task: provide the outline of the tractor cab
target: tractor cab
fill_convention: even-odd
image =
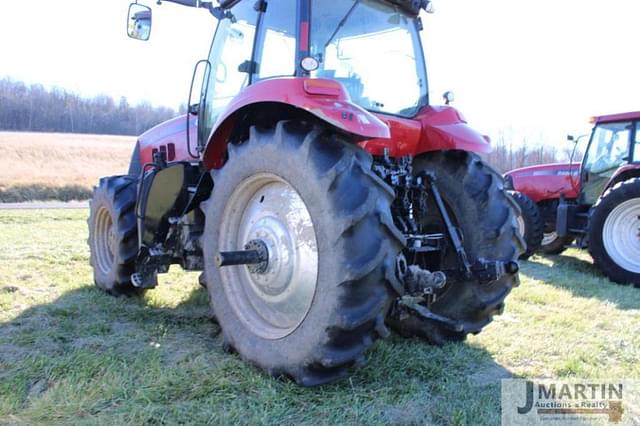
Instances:
[[[213,3],[187,0],[167,0],[177,3],[206,8],[218,19],[218,26],[207,59],[200,61],[194,73],[194,79],[203,81],[199,94],[193,86],[189,100],[191,116],[197,116],[198,138],[197,144],[200,154],[211,140],[212,134],[226,117],[225,113],[238,94],[248,87],[269,80],[288,78],[307,78],[316,81],[305,85],[305,93],[326,96],[344,92],[349,103],[370,113],[412,119],[429,103],[426,68],[420,36],[423,25],[418,13],[422,10],[432,12],[431,1],[387,0],[348,0],[337,2],[313,0],[246,0],[222,1],[215,8]],[[130,12],[130,28],[144,14],[144,32],[129,28],[130,37],[147,40],[150,32],[151,10],[135,3]],[[339,116],[356,117],[358,111],[342,111]],[[307,111],[316,112],[320,109],[310,105]],[[366,123],[371,117],[363,116]]]
[[[628,113],[609,116],[595,117],[591,120],[595,125],[583,161],[581,175],[581,201],[590,206],[596,203],[599,197],[616,181],[620,174],[631,169],[640,169],[640,113]]]
[[[207,62],[210,70],[199,101],[199,145],[204,146],[222,113],[237,94],[246,87],[268,79],[288,77],[306,77],[329,80],[318,90],[328,92],[339,90],[337,82],[345,89],[354,104],[371,112],[398,115],[411,118],[427,103],[427,89],[426,70],[421,45],[419,20],[397,4],[376,0],[355,0],[336,2],[297,0],[275,0],[257,3],[245,0],[228,9],[219,23]]]

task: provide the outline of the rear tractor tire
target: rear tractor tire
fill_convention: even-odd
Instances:
[[[205,278],[213,309],[223,333],[226,348],[235,350],[242,358],[276,376],[288,377],[305,386],[328,383],[345,376],[351,367],[361,365],[365,352],[377,338],[388,334],[384,321],[392,301],[392,291],[384,276],[394,271],[396,258],[405,241],[393,224],[390,207],[394,197],[393,191],[371,171],[372,158],[362,150],[327,130],[310,124],[287,121],[271,129],[251,128],[248,140],[238,145],[228,145],[229,159],[221,170],[213,172],[216,185],[209,200],[202,207],[207,218],[202,242],[205,261]],[[220,252],[244,250],[248,245],[268,249],[268,261],[258,265],[217,266],[214,260]]]
[[[519,231],[527,246],[526,250],[520,257],[520,259],[527,259],[535,253],[540,248],[543,237],[544,224],[538,207],[533,200],[521,192],[515,191],[508,192],[518,205],[522,213],[517,218]]]
[[[90,205],[90,215],[88,220],[89,236],[88,242],[90,249],[90,263],[93,268],[94,281],[97,286],[108,293],[115,296],[139,294],[141,291],[132,285],[130,277],[135,271],[135,260],[138,250],[138,237],[135,210],[137,191],[137,180],[128,176],[113,176],[101,178],[99,184],[95,187]]]
[[[589,241],[589,251],[596,265],[611,281],[621,284],[633,284],[640,288],[640,178],[634,178],[617,184],[603,195],[594,206],[591,211],[588,233]]]
[[[519,233],[516,217],[519,212],[517,204],[503,189],[502,177],[474,154],[460,151],[447,151],[429,154],[416,158],[413,169],[417,175],[425,171],[434,173],[439,190],[453,220],[462,237],[464,247],[471,265],[479,259],[505,262],[516,261],[525,250],[525,243]],[[493,316],[502,313],[506,296],[519,284],[518,275],[507,274],[489,284],[480,284],[476,278],[468,279],[450,274],[445,287],[431,306],[433,313],[462,322],[464,329],[460,332],[451,330],[440,323],[411,316],[402,320],[389,320],[390,325],[406,337],[416,336],[424,338],[436,345],[463,341],[469,333],[476,334],[492,321]],[[441,218],[434,204],[430,203],[430,213],[423,221],[423,226],[433,232],[445,232]],[[444,254],[442,270],[460,270],[459,262],[454,250],[450,248]]]

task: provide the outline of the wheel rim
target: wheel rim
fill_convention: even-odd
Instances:
[[[318,272],[318,254],[315,230],[307,207],[295,189],[283,179],[270,173],[262,173],[246,179],[234,190],[225,209],[218,237],[220,251],[242,250],[248,242],[256,240],[263,242],[267,248],[269,260],[265,272],[260,272],[246,266],[233,266],[220,268],[221,283],[233,310],[248,329],[256,335],[269,339],[278,339],[291,334],[303,321],[310,310],[316,289]]]
[[[522,215],[518,215],[520,216],[517,216],[517,220],[518,228],[520,235],[524,237],[525,235],[526,227],[524,219]]]
[[[116,237],[112,219],[109,210],[105,207],[100,207],[96,213],[95,226],[95,241],[94,246],[95,250],[97,267],[104,274],[109,274],[112,268],[114,261],[115,246],[116,242]]]
[[[550,245],[558,239],[558,234],[555,232],[551,232],[549,233],[544,233],[543,236],[542,242],[542,246]]]
[[[606,219],[603,228],[603,243],[606,251],[609,256],[617,265],[626,270],[635,273],[640,273],[640,198],[636,198],[625,201],[613,209]]]

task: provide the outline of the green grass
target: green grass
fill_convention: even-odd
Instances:
[[[0,424],[177,424],[229,423],[318,424],[499,424],[500,378],[533,377],[640,378],[640,289],[615,285],[600,276],[585,253],[570,249],[564,256],[535,257],[523,264],[522,285],[509,296],[506,312],[477,336],[470,337],[466,343],[439,348],[394,336],[376,344],[368,354],[368,364],[346,380],[334,385],[309,389],[273,379],[222,350],[218,327],[209,321],[207,295],[197,284],[197,275],[177,272],[161,277],[160,286],[140,299],[112,298],[93,288],[86,244],[86,211],[0,211]]]

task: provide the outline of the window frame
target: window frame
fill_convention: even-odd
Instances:
[[[251,75],[249,86],[259,81],[266,80],[273,78],[298,77],[302,75],[302,71],[300,67],[301,58],[300,57],[300,41],[301,33],[300,18],[303,6],[300,4],[309,0],[294,0],[296,9],[294,18],[295,42],[295,47],[294,68],[292,74],[287,74],[264,77],[259,77],[259,70],[262,64],[256,60],[262,57],[268,28],[266,27],[265,22],[267,17],[270,12],[270,4],[275,0],[262,0],[266,6],[266,10],[259,13],[260,15],[256,32],[256,38],[254,41],[254,48],[252,60],[257,66],[256,72]],[[271,13],[274,13],[272,9]]]

